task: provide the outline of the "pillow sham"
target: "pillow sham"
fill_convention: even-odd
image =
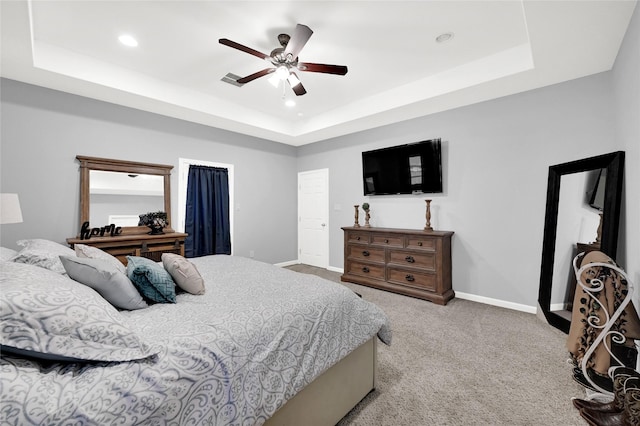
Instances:
[[[121,272],[109,261],[98,259],[84,258],[73,256],[60,256],[61,261],[69,277],[96,290],[100,295],[117,308],[132,310],[149,307],[148,306],[127,276]]]
[[[154,302],[163,303],[175,303],[175,284],[169,273],[165,270],[163,266],[147,258],[134,256],[127,256],[128,263],[127,268],[127,275],[141,294],[144,297]]]
[[[23,248],[12,258],[13,262],[30,264],[54,271],[60,274],[65,274],[66,272],[59,258],[60,255],[75,256],[75,251],[66,246],[46,239],[26,239],[15,242]]]
[[[0,343],[3,353],[23,355],[54,361],[126,361],[146,358],[159,352],[158,348],[152,348],[127,326],[121,314],[95,291],[66,277],[45,269],[25,264],[7,262],[0,269],[0,289],[3,296],[0,300]]]
[[[0,261],[11,261],[15,256],[18,252],[15,250],[8,248],[4,247],[0,247]]]
[[[126,274],[126,269],[125,265],[112,255],[96,247],[91,246],[82,244],[74,244],[75,254],[79,257],[84,258],[99,259],[104,260],[110,263],[120,271],[121,273]]]
[[[164,268],[171,276],[179,288],[192,294],[200,295],[205,293],[204,281],[195,265],[182,256],[177,254],[169,253],[163,253],[161,257]]]

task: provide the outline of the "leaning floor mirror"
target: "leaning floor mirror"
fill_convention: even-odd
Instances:
[[[615,260],[617,246],[624,165],[624,152],[619,151],[576,161],[550,166],[549,171],[539,293],[538,300],[540,308],[549,324],[568,334],[570,326],[572,305],[576,282],[572,266],[572,259],[579,253],[591,250],[600,250]]]

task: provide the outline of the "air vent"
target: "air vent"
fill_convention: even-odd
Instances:
[[[244,85],[240,83],[239,84],[237,80],[241,78],[241,77],[231,73],[227,73],[221,80],[222,81],[233,85],[238,87],[242,87]]]

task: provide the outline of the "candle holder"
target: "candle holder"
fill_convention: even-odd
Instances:
[[[433,229],[431,226],[431,215],[430,204],[432,200],[431,199],[427,199],[425,200],[426,204],[426,213],[425,218],[426,216],[426,224],[424,228],[425,231],[433,231]]]
[[[360,227],[359,222],[359,205],[354,205],[355,213],[355,220],[354,227]]]

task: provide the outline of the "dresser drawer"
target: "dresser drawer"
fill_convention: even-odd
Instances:
[[[346,233],[346,238],[347,242],[353,242],[369,244],[369,234],[365,232],[351,231]]]
[[[388,267],[387,269],[388,273],[387,281],[393,283],[411,287],[415,287],[432,291],[435,291],[437,287],[437,277],[435,273],[421,272],[412,270]]]
[[[436,250],[436,244],[437,240],[433,238],[426,237],[420,236],[409,236],[407,240],[407,248],[415,249],[432,250]]]
[[[397,247],[401,248],[404,247],[404,236],[390,235],[379,234],[375,234],[371,236],[371,244],[386,246],[391,247]]]
[[[436,254],[433,252],[427,252],[394,250],[390,250],[389,253],[388,263],[431,270],[436,271]]]
[[[378,248],[362,245],[358,245],[355,244],[347,246],[347,257],[353,259],[365,260],[366,261],[383,263],[385,260],[385,252],[383,248]]]
[[[385,267],[382,265],[377,265],[365,263],[366,262],[349,261],[347,264],[347,269],[346,273],[349,274],[373,279],[384,280],[385,278]]]

